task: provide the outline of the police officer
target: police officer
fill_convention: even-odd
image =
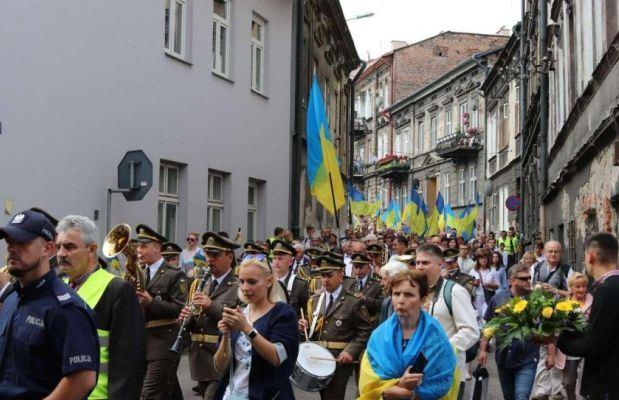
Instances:
[[[453,281],[461,285],[468,291],[472,298],[474,298],[475,286],[475,279],[470,275],[462,272],[457,261],[459,253],[458,249],[448,248],[443,251],[443,257],[446,264],[445,278]]]
[[[182,252],[182,248],[178,245],[172,242],[167,242],[162,245],[162,255],[164,259],[169,265],[174,266],[179,266],[180,254]]]
[[[159,399],[167,399],[173,397],[177,382],[176,373],[181,356],[169,350],[172,346],[177,336],[179,327],[177,317],[185,303],[186,283],[186,277],[183,271],[177,266],[169,265],[162,256],[162,245],[167,239],[148,226],[141,224],[136,227],[137,235],[137,250],[138,262],[143,265],[142,272],[145,278],[145,290],[138,291],[137,295],[146,317],[147,345],[147,369],[141,396],[142,400]]]
[[[316,341],[332,353],[338,364],[332,379],[326,388],[320,391],[321,399],[326,400],[344,400],[347,383],[353,371],[353,361],[358,360],[364,349],[372,329],[372,324],[367,310],[362,299],[357,297],[355,292],[346,290],[343,286],[344,269],[345,265],[341,260],[329,257],[321,256],[318,260],[324,292],[313,296],[308,303],[308,320],[300,320],[299,327],[302,332],[308,327],[311,340]]]
[[[204,292],[196,292],[192,299],[193,304],[199,308],[194,314],[190,314],[190,307],[185,307],[180,315],[181,318],[190,317],[188,329],[191,333],[191,345],[189,358],[191,379],[199,382],[199,390],[204,399],[212,399],[217,389],[221,376],[214,366],[214,355],[218,347],[219,331],[216,325],[222,317],[224,306],[232,308],[238,306],[238,281],[232,271],[234,256],[234,250],[241,246],[214,232],[206,232],[202,238],[202,245],[211,269],[211,274],[205,286]]]
[[[91,395],[92,399],[136,399],[140,397],[146,364],[146,335],[143,315],[133,286],[126,281],[109,273],[100,266],[97,256],[98,230],[94,222],[83,216],[71,215],[62,219],[57,226],[57,259],[61,271],[67,275],[69,284],[94,312],[100,343],[100,369],[97,384]]]
[[[371,259],[362,253],[354,253],[351,258],[354,274],[357,281],[355,288],[357,292],[355,296],[362,299],[364,304],[368,310],[373,325],[376,326],[383,298],[381,284],[380,286],[381,279],[372,272],[370,265]]]
[[[281,282],[283,287],[288,294],[289,303],[296,313],[299,319],[301,310],[306,308],[308,299],[308,282],[293,272],[292,267],[295,250],[293,246],[284,240],[275,239],[271,245],[271,251],[273,255],[273,259],[272,263],[273,273],[277,279]]]
[[[28,210],[16,214],[6,226],[0,229],[0,239],[6,239],[8,258],[8,272],[17,279],[12,292],[7,298],[0,313],[0,399],[61,399],[76,400],[85,398],[95,386],[99,365],[99,345],[95,322],[92,313],[81,298],[56,276],[55,271],[51,270],[49,260],[53,255],[54,225],[41,213]]]

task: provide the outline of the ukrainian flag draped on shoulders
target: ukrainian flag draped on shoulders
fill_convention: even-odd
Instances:
[[[393,315],[375,329],[371,336],[362,360],[359,384],[360,395],[359,400],[380,400],[384,391],[395,385],[409,366],[413,365],[418,356],[423,353],[427,360],[421,385],[414,391],[421,400],[456,400],[458,395],[460,379],[454,350],[438,321],[428,315],[425,311],[421,311],[417,328],[404,349],[402,349],[403,335],[397,314]]]
[[[333,214],[345,204],[345,192],[334,145],[331,137],[325,110],[322,94],[317,80],[314,75],[310,95],[307,116],[307,172],[312,195],[316,198],[329,213]]]

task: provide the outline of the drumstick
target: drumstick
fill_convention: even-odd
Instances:
[[[324,361],[333,361],[338,362],[337,360],[329,358],[324,357],[320,357],[310,356],[309,358],[313,360]],[[351,363],[355,363],[356,364],[360,362],[358,361],[351,361]]]
[[[304,324],[304,333],[306,341],[306,342],[309,341],[307,328],[307,324]],[[303,308],[300,309],[301,315],[301,319],[305,320]]]

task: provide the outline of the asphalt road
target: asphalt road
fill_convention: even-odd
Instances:
[[[195,384],[190,378],[188,361],[188,357],[185,353],[179,365],[178,376],[183,392],[185,400],[200,399],[191,389]],[[488,395],[487,400],[502,400],[502,396],[498,380],[496,366],[494,360],[494,355],[489,355],[488,360],[488,370],[490,375]],[[297,400],[320,400],[319,394],[306,392],[295,388],[295,393]],[[352,400],[356,398],[356,384],[352,378],[349,382],[346,396],[346,400]],[[467,383],[464,398],[464,400],[469,400],[473,381],[468,380]]]

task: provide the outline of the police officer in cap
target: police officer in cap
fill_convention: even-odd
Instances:
[[[453,281],[461,285],[468,291],[472,298],[474,297],[475,287],[475,279],[470,275],[462,272],[457,261],[459,253],[459,249],[449,248],[443,250],[443,257],[446,264],[445,278]]]
[[[8,272],[16,278],[14,289],[6,299],[0,312],[0,399],[37,399],[48,398],[72,400],[85,399],[95,386],[99,367],[99,344],[95,322],[92,312],[80,297],[56,276],[55,271],[51,270],[49,262],[55,251],[54,238],[55,227],[43,214],[29,210],[17,213],[4,228],[0,228],[0,239],[6,239],[8,258]]]
[[[346,290],[343,286],[344,269],[345,265],[341,260],[322,256],[318,260],[322,283],[323,293],[312,296],[308,303],[308,312],[305,319],[299,320],[299,329],[303,332],[307,327],[311,340],[316,341],[332,353],[338,364],[332,379],[325,389],[320,391],[321,400],[344,400],[347,383],[354,370],[353,361],[360,359],[372,329],[372,324],[369,317],[368,311],[362,299],[358,297],[354,291]]]
[[[308,299],[308,282],[297,275],[292,269],[292,265],[294,260],[293,256],[295,251],[294,247],[286,241],[277,239],[271,243],[271,251],[273,255],[272,268],[274,274],[288,294],[289,303],[296,313],[298,318],[300,317],[300,310],[306,308]]]
[[[191,334],[191,345],[189,358],[191,378],[198,383],[200,393],[204,399],[212,399],[216,391],[222,376],[214,367],[214,355],[218,347],[219,335],[217,324],[222,317],[224,307],[235,308],[238,304],[238,281],[232,270],[234,258],[234,250],[240,247],[238,244],[213,232],[206,232],[202,238],[202,246],[207,258],[207,262],[211,269],[211,276],[209,277],[203,292],[196,292],[191,300],[197,308],[192,315],[189,306],[185,307],[180,315],[180,319],[190,317],[187,327]]]
[[[177,317],[185,302],[186,294],[186,277],[183,271],[177,266],[172,266],[165,261],[162,255],[162,245],[166,242],[166,238],[144,224],[136,226],[137,236],[137,250],[138,262],[143,266],[142,271],[145,278],[145,289],[137,292],[138,298],[145,313],[147,333],[147,368],[141,399],[168,399],[173,397],[177,386],[177,378],[176,374],[180,359],[180,355],[169,351],[177,336],[179,327]]]

